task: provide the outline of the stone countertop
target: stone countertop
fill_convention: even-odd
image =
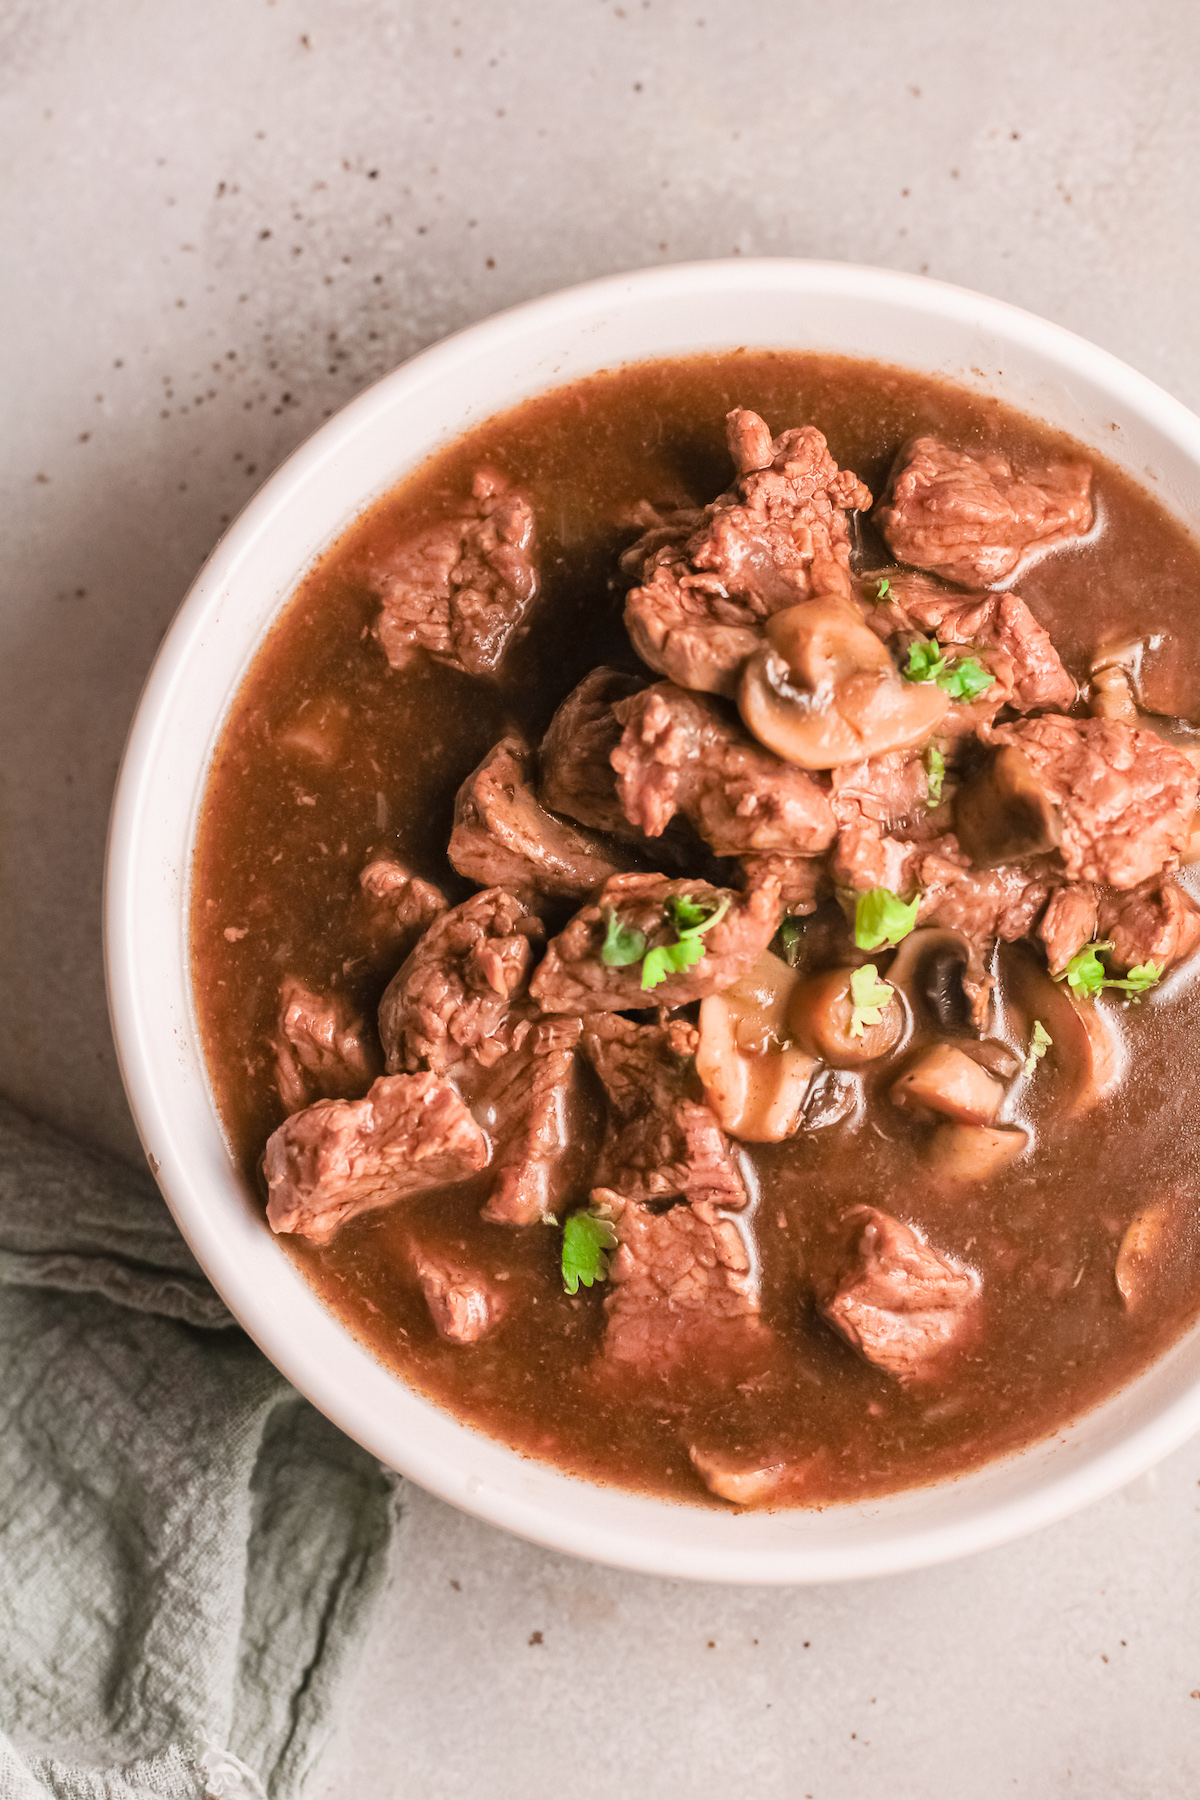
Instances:
[[[1,1090],[88,1139],[137,1155],[105,1019],[98,916],[107,807],[125,730],[158,639],[219,532],[282,457],[366,384],[444,333],[526,297],[615,269],[734,254],[819,256],[927,272],[1030,307],[1096,340],[1200,408],[1198,12],[1157,0],[1133,12],[1108,0],[1013,0],[1001,10],[941,0],[844,0],[837,8],[803,0],[464,0],[431,8],[409,0],[10,0],[0,8],[0,287],[6,372],[0,608]],[[541,1552],[413,1493],[398,1547],[396,1582],[352,1700],[310,1790],[322,1800],[613,1795],[632,1781],[654,1796],[939,1800],[1027,1795],[1191,1797],[1200,1781],[1200,1446],[1189,1447],[1127,1492],[1029,1540],[945,1569],[855,1586],[787,1591],[693,1587],[614,1573]]]

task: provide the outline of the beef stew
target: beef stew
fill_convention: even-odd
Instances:
[[[610,372],[543,397],[472,432],[366,514],[307,577],[254,662],[214,758],[192,874],[195,994],[214,1088],[232,1148],[289,1254],[353,1331],[403,1377],[491,1435],[588,1477],[712,1505],[823,1505],[951,1475],[1062,1427],[1158,1355],[1200,1312],[1191,1067],[1199,912],[1189,890],[1200,712],[1199,550],[1152,498],[1104,462],[990,400],[899,370],[832,357],[742,353]]]

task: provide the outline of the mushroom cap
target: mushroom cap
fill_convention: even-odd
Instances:
[[[739,684],[738,701],[744,724],[758,740],[785,760],[808,770],[828,769],[914,746],[927,740],[946,713],[950,697],[934,683],[911,683],[900,677],[885,646],[864,622],[856,605],[836,597],[824,597],[781,610],[767,622],[766,641],[747,661]]]

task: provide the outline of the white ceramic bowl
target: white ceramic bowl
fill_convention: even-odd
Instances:
[[[838,264],[736,260],[646,271],[593,283],[519,307],[450,338],[389,375],[331,420],[270,479],[218,545],[181,608],[150,674],[128,742],[113,810],[107,875],[106,938],[110,1008],[126,1086],[150,1164],[194,1253],[238,1319],[271,1359],[312,1402],[380,1459],[459,1507],[556,1549],[656,1574],[742,1582],[807,1582],[898,1571],[986,1547],[1058,1518],[1136,1476],[1200,1426],[1200,1329],[1190,1334],[1130,1387],[1041,1445],[954,1481],[819,1513],[733,1514],[596,1487],[524,1458],[450,1417],[383,1368],[318,1301],[274,1240],[231,1160],[207,1080],[189,981],[187,929],[191,853],[207,771],[229,708],[271,623],[312,562],[376,497],[471,426],[546,389],[625,362],[743,346],[849,353],[946,376],[1038,416],[1115,460],[1186,521],[1200,520],[1200,421],[1148,380],[1070,333],[1004,304],[918,277]]]

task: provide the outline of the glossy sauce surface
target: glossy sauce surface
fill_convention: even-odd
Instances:
[[[1147,1365],[1200,1311],[1200,1232],[1195,1201],[1200,1124],[1194,1091],[1196,993],[1186,970],[1136,1008],[1099,1002],[1126,1049],[1127,1075],[1110,1099],[1074,1116],[1068,1059],[1050,1055],[1019,1091],[1016,1117],[1034,1133],[1033,1150],[1001,1176],[969,1188],[938,1186],[925,1161],[930,1129],[886,1100],[896,1058],[871,1074],[852,1113],[781,1145],[744,1147],[770,1349],[757,1367],[637,1383],[599,1361],[604,1289],[563,1293],[556,1231],[485,1224],[478,1215],[489,1177],[353,1220],[327,1249],[280,1239],[324,1299],[380,1358],[457,1415],[524,1451],[598,1479],[711,1504],[689,1464],[688,1445],[808,1462],[805,1501],[818,1504],[937,1479],[1057,1429]],[[1023,459],[1080,451],[993,403],[896,370],[834,358],[747,354],[619,370],[553,393],[473,431],[364,516],[309,576],[280,618],[236,701],[211,773],[193,872],[192,952],[196,999],[219,1110],[238,1161],[255,1187],[264,1143],[281,1118],[270,1045],[284,975],[346,993],[371,1013],[395,967],[375,952],[357,875],[373,854],[392,853],[458,901],[470,891],[444,858],[455,789],[492,744],[513,724],[536,743],[559,700],[598,662],[636,669],[611,576],[637,501],[705,503],[729,482],[723,416],[734,403],[760,411],[774,430],[811,421],[878,496],[900,443],[920,431]],[[393,673],[368,630],[378,606],[366,579],[372,556],[461,502],[480,463],[499,469],[531,499],[538,521],[543,588],[532,629],[491,683],[428,664]],[[1098,642],[1126,636],[1149,640],[1142,689],[1160,710],[1200,721],[1200,551],[1150,496],[1093,456],[1099,527],[1087,541],[1037,562],[1017,585],[1077,676]],[[846,1207],[866,1201],[907,1219],[982,1274],[985,1331],[945,1387],[908,1392],[855,1356],[814,1314],[813,1287],[836,1261]],[[500,1329],[467,1350],[438,1340],[402,1252],[413,1230],[508,1284],[512,1299]],[[1148,1204],[1162,1205],[1169,1225],[1147,1301],[1127,1309],[1113,1280],[1116,1253],[1128,1224]],[[1001,988],[1012,996],[1014,1037],[1027,1032],[1045,969],[1020,945],[1001,952]],[[580,1122],[578,1203],[587,1196],[587,1146],[598,1127],[598,1102]],[[807,930],[813,946],[838,922],[821,914]]]

